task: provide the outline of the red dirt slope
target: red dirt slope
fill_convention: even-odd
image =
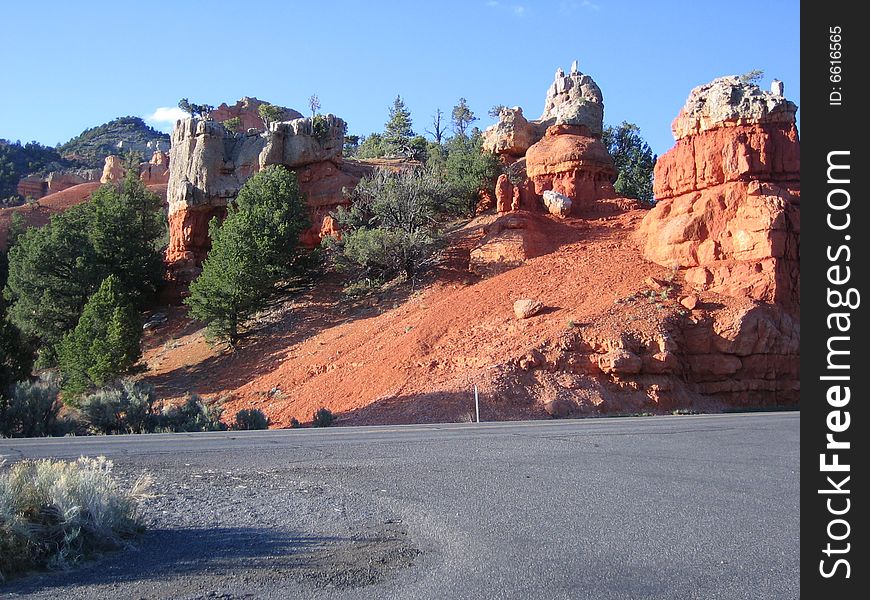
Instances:
[[[188,390],[226,399],[227,417],[246,407],[262,408],[277,426],[286,426],[293,417],[305,422],[320,405],[341,414],[341,423],[382,423],[451,421],[463,418],[473,407],[473,385],[481,388],[483,417],[490,419],[515,419],[547,416],[543,404],[558,394],[559,376],[519,370],[523,358],[576,328],[591,325],[619,330],[634,329],[641,335],[653,335],[664,319],[684,311],[673,297],[656,306],[639,304],[632,310],[616,308],[615,302],[644,288],[645,277],[666,278],[671,272],[643,259],[640,247],[632,234],[646,211],[636,210],[616,216],[590,220],[574,219],[559,221],[543,215],[527,215],[533,221],[551,228],[553,252],[531,259],[518,268],[481,280],[464,271],[461,259],[492,217],[478,219],[456,235],[459,242],[452,250],[454,268],[443,268],[437,281],[404,300],[386,298],[377,307],[353,306],[341,296],[336,285],[320,285],[289,307],[272,312],[262,332],[234,354],[222,354],[208,347],[201,332],[174,317],[174,330],[161,331],[147,341],[148,380],[157,385],[161,397],[178,397]],[[511,307],[518,298],[534,298],[546,306],[542,314],[518,322]],[[394,303],[382,312],[383,303]]]

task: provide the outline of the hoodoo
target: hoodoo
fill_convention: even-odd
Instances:
[[[640,232],[646,237],[645,256],[658,264],[686,269],[686,280],[698,288],[734,296],[744,296],[778,305],[799,315],[800,147],[795,121],[796,105],[782,96],[782,82],[774,82],[773,91],[763,91],[755,84],[730,75],[695,88],[672,125],[676,145],[656,162],[654,192],[657,204],[644,220]]]

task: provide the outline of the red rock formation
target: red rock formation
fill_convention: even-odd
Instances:
[[[616,175],[612,160],[600,139],[593,137],[585,127],[574,125],[556,125],[548,128],[544,137],[529,148],[526,154],[526,169],[529,177],[534,184],[534,191],[538,196],[548,189],[564,195],[571,199],[574,204],[572,212],[577,212],[589,207],[597,200],[616,196],[611,183]]]
[[[316,247],[320,242],[323,236],[324,222],[331,212],[341,205],[345,205],[349,202],[345,193],[351,191],[359,183],[360,177],[352,173],[352,169],[342,170],[344,162],[339,158],[331,160],[322,161],[296,169],[300,190],[305,196],[310,212],[311,227],[300,236],[300,242],[306,247]]]
[[[16,193],[23,198],[38,199],[46,195],[47,184],[42,177],[36,176],[29,176],[19,180],[16,190]]]
[[[675,136],[682,135],[674,148],[658,159],[655,168],[656,205],[643,221],[639,232],[646,237],[645,256],[658,264],[686,268],[686,281],[699,289],[779,304],[791,311],[799,314],[799,189],[800,149],[794,118],[795,106],[780,96],[760,91],[756,86],[731,78],[723,78],[695,89],[673,125]],[[740,101],[736,107],[726,103]]]
[[[198,265],[204,260],[211,246],[211,242],[208,235],[208,225],[213,217],[223,218],[226,214],[226,207],[198,206],[182,211],[177,211],[169,215],[170,240],[166,252],[166,261],[170,263],[189,262]]]
[[[511,183],[507,175],[503,173],[498,177],[495,188],[496,202],[496,209],[499,214],[505,213],[511,210],[511,204],[513,197],[514,187]]]
[[[154,152],[150,161],[144,162],[140,165],[140,178],[146,185],[163,184],[168,184],[169,176],[169,155],[159,150]]]
[[[800,149],[796,127],[793,123],[748,124],[715,128],[677,140],[676,146],[658,159],[655,170],[655,198],[666,199],[728,182],[758,180],[778,184],[786,188],[799,187]]]

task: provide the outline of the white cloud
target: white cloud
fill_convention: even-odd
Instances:
[[[177,107],[159,107],[151,114],[146,116],[145,120],[155,124],[166,125],[174,125],[177,120],[185,118],[189,116],[187,112],[176,106]]]
[[[563,14],[570,14],[581,8],[586,10],[595,11],[601,11],[601,6],[591,0],[582,0],[580,1],[562,1],[559,5],[559,11]]]
[[[526,13],[527,7],[523,5],[503,3],[498,0],[489,0],[485,3],[487,7],[494,9],[512,12],[516,17],[523,17]]]

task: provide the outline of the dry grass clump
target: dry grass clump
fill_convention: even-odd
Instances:
[[[147,497],[151,481],[149,477],[140,477],[129,491],[122,491],[112,474],[112,462],[104,457],[92,458],[83,457],[74,462],[47,460],[27,460],[16,463],[0,475],[0,580],[7,576],[36,568],[66,567],[97,552],[121,548],[129,538],[142,531],[138,502]]]

